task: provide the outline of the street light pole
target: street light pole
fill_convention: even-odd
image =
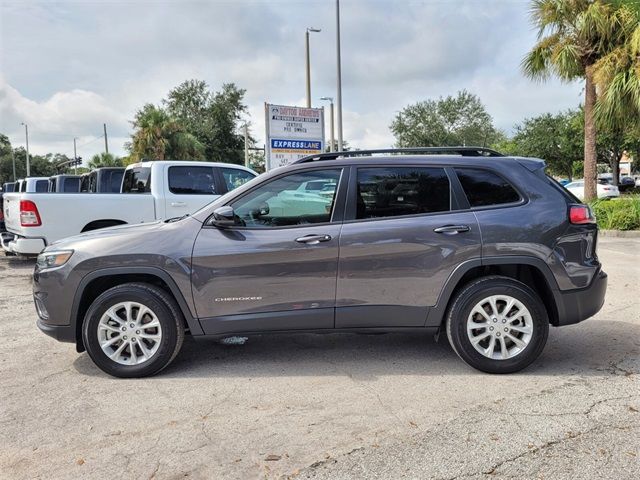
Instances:
[[[333,97],[321,97],[321,100],[330,101],[330,142],[329,151],[331,152],[335,151],[334,122],[334,105],[333,101],[334,101]]]
[[[248,136],[248,125],[246,122],[244,125],[244,151],[245,163],[245,167],[249,167],[249,157]]]
[[[306,77],[306,98],[307,108],[311,108],[311,90],[310,67],[310,51],[309,36],[310,32],[317,33],[322,30],[310,27],[306,29],[305,36],[305,43]]]
[[[77,163],[77,157],[76,142],[77,138],[75,137],[73,138],[74,152],[74,174],[77,173],[77,166],[76,161]]]
[[[26,176],[29,177],[30,175],[30,167],[29,148],[28,127],[27,123],[22,122],[21,125],[24,125],[25,129],[26,143]]]
[[[337,75],[337,118],[338,140],[338,151],[342,151],[343,147],[343,134],[342,111],[342,96],[341,73],[341,57],[340,34],[340,11],[339,0],[336,0],[336,41]]]

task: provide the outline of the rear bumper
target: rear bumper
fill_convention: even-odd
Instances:
[[[37,255],[46,247],[46,243],[44,239],[40,238],[27,238],[14,235],[10,233],[2,233],[0,236],[0,243],[5,251],[11,253],[22,255]]]
[[[587,319],[596,314],[602,307],[604,303],[608,280],[607,274],[601,270],[594,278],[590,286],[583,289],[575,290],[571,291],[559,292],[557,300],[558,312],[558,326],[571,325]]]

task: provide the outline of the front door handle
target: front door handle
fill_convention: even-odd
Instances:
[[[456,234],[470,231],[469,226],[465,225],[447,225],[445,226],[438,227],[433,230],[436,233],[440,233],[448,235],[454,235]]]
[[[332,237],[329,235],[323,234],[319,235],[313,234],[309,234],[296,239],[296,242],[301,243],[312,245],[319,244],[317,243],[330,241]]]
[[[187,205],[187,203],[185,202],[171,202],[170,206],[171,205],[173,207],[186,207]]]

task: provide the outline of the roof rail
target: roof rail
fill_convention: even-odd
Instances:
[[[418,147],[400,148],[360,150],[323,153],[304,157],[294,162],[295,164],[349,157],[370,156],[376,154],[456,154],[461,156],[476,157],[484,156],[485,157],[503,157],[504,155],[492,149],[482,147],[462,146],[456,147]]]

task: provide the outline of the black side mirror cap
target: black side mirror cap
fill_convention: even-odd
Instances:
[[[238,223],[236,220],[234,209],[230,206],[223,206],[214,210],[213,214],[208,223],[211,225],[218,227],[229,227],[237,225]]]

